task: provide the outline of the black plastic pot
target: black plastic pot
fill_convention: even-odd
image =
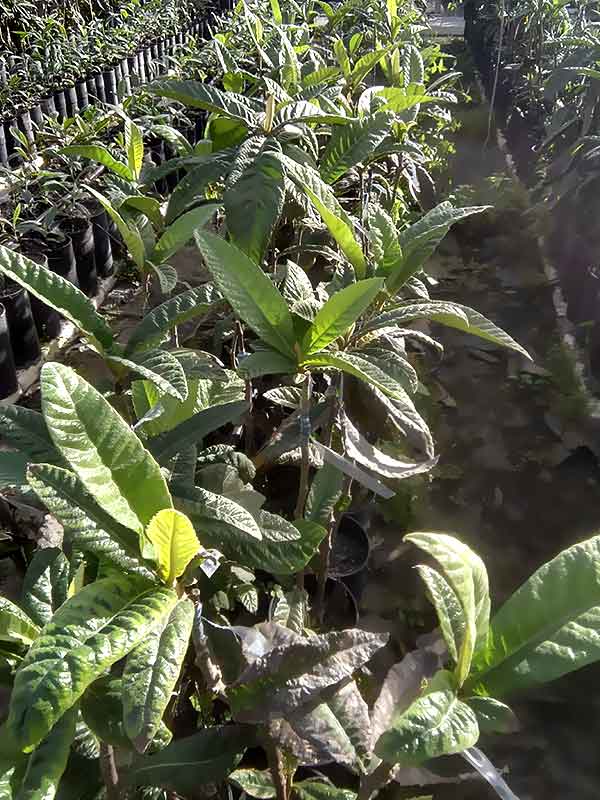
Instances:
[[[31,117],[29,111],[24,111],[19,114],[17,121],[18,128],[25,136],[29,144],[33,144],[35,139]]]
[[[63,235],[48,241],[46,245],[46,252],[49,269],[72,283],[77,287],[78,285],[76,262],[73,245],[70,236]]]
[[[345,578],[361,571],[367,566],[370,550],[370,545],[367,533],[364,528],[350,513],[343,515],[332,541],[332,548],[330,556],[329,575],[333,578]]]
[[[102,74],[97,74],[95,77],[96,93],[96,97],[99,102],[103,103],[106,101],[105,94],[104,79]]]
[[[17,368],[23,368],[37,361],[41,356],[40,344],[27,291],[17,284],[10,282],[0,294],[0,302],[5,310],[11,339],[14,361]]]
[[[59,313],[32,294],[29,298],[31,309],[38,335],[50,339],[55,338],[58,334],[60,329],[61,317]],[[23,240],[20,245],[20,251],[29,258],[45,267],[48,267],[48,258],[42,251],[43,244],[41,242],[29,240]]]
[[[57,114],[57,110],[54,99],[54,95],[50,95],[42,98],[40,102],[41,108],[43,113],[49,116],[54,116]]]
[[[146,62],[144,52],[145,51],[141,50],[135,55],[136,61],[136,73],[141,83],[145,83],[147,79],[146,74]]]
[[[196,142],[203,138],[208,118],[207,112],[200,110],[197,114],[195,121],[195,136]]]
[[[159,57],[159,51],[158,44],[156,43],[152,43],[150,47],[150,50],[153,61],[156,61]]]
[[[76,82],[75,86],[77,97],[79,110],[82,111],[89,106],[89,102],[88,89],[87,84],[85,79],[81,79]]]
[[[110,276],[114,270],[114,261],[112,251],[111,240],[109,232],[109,224],[107,215],[103,208],[99,207],[95,207],[90,210],[90,220],[93,231],[94,247],[96,270],[98,276],[104,278]]]
[[[4,132],[9,165],[13,165],[14,161],[16,141],[11,130],[18,127],[15,118],[9,118],[4,121]]]
[[[102,76],[104,84],[105,103],[113,105],[118,104],[117,82],[115,70],[113,67],[102,71]]]
[[[68,114],[65,95],[63,91],[59,90],[55,91],[53,95],[54,103],[58,116],[59,121],[62,121],[67,118]]]
[[[0,305],[0,399],[3,400],[17,393],[19,389],[16,370],[9,331],[6,311],[4,306]]]
[[[79,104],[75,85],[67,87],[64,91],[68,116],[72,117],[76,116],[79,110]]]
[[[153,139],[149,141],[148,145],[150,152],[152,161],[157,167],[165,161],[165,149],[163,140],[159,139]],[[161,194],[165,194],[168,190],[168,185],[164,177],[155,182],[154,187],[155,191]]]
[[[130,79],[129,62],[127,58],[123,58],[120,63],[121,79],[119,88],[121,96],[127,96],[131,94],[131,83]]]
[[[8,150],[5,132],[4,123],[0,120],[0,164],[4,165],[8,165]]]
[[[151,81],[155,74],[154,60],[151,52],[151,48],[148,47],[143,50],[144,56],[144,64],[146,80]]]
[[[29,111],[32,123],[38,128],[42,127],[44,122],[42,109],[40,104],[35,104]]]
[[[86,79],[86,85],[88,100],[89,104],[95,104],[97,101],[97,92],[96,75],[88,75]]]
[[[61,224],[61,230],[71,238],[76,263],[77,279],[81,290],[90,296],[96,292],[98,281],[95,258],[95,248],[92,224],[89,218],[75,217],[63,220]]]

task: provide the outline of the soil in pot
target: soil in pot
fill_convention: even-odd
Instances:
[[[7,281],[0,291],[0,302],[5,310],[15,364],[17,368],[23,368],[39,360],[41,353],[40,345],[37,331],[33,316],[28,293],[24,288],[11,281]]]
[[[7,318],[5,308],[0,303],[0,399],[4,400],[18,393],[19,389],[16,370],[10,337]]]
[[[97,289],[98,279],[96,267],[94,238],[92,225],[89,217],[71,217],[63,220],[60,225],[61,230],[71,238],[73,250],[75,258],[78,284],[82,291],[89,296],[93,295]]]

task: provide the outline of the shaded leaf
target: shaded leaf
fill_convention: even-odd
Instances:
[[[29,565],[23,582],[22,597],[22,606],[25,611],[36,624],[42,627],[52,619],[53,614],[67,598],[67,594],[69,583],[69,561],[59,548],[45,548],[37,551]]]

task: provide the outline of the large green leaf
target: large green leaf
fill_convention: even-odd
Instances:
[[[18,449],[20,453],[26,455],[33,461],[49,461],[60,460],[60,456],[52,441],[42,414],[24,406],[14,405],[0,405],[0,428],[3,440]]]
[[[300,164],[284,154],[277,155],[283,162],[287,176],[299,190],[307,196],[341,249],[355,269],[358,278],[364,278],[366,274],[366,261],[361,247],[355,236],[350,219],[343,210],[329,186],[321,179],[320,174],[309,166]]]
[[[356,800],[357,796],[356,792],[349,789],[338,787],[324,780],[312,779],[307,779],[293,784],[294,792],[300,800]],[[429,800],[423,798],[420,800]]]
[[[37,636],[40,630],[26,612],[7,598],[0,596],[0,643],[5,642],[15,644],[28,646]]]
[[[244,379],[251,380],[264,375],[289,374],[294,374],[297,369],[297,363],[289,358],[276,351],[269,349],[262,350],[246,355],[239,361],[238,372]]]
[[[229,776],[229,780],[241,788],[248,796],[264,800],[268,800],[271,798],[275,798],[277,793],[270,771],[261,771],[254,769],[238,769]]]
[[[490,598],[487,572],[482,560],[467,546],[452,536],[439,533],[419,533],[408,534],[404,539],[413,543],[434,558],[441,567],[448,582],[459,601],[464,615],[464,630],[461,649],[458,656],[457,678],[460,687],[468,675],[474,650],[485,646],[488,634],[490,609]]]
[[[133,572],[150,579],[154,579],[154,573],[146,566],[141,558],[139,538],[137,534],[118,523],[96,503],[77,476],[67,470],[47,464],[39,464],[28,467],[28,482],[37,495],[64,528],[66,542],[80,550],[91,554],[102,560],[107,560],[126,572]]]
[[[468,705],[457,698],[449,672],[439,672],[430,683],[425,693],[411,704],[408,708],[392,719],[390,727],[379,739],[375,746],[375,753],[386,762],[403,766],[416,765],[433,758],[458,753],[474,745],[480,736],[475,714]]]
[[[218,205],[214,203],[206,203],[185,213],[170,224],[156,244],[151,256],[151,260],[156,263],[161,263],[167,260],[193,238],[195,232],[206,224],[214,215]]]
[[[418,565],[417,569],[426,586],[429,598],[436,610],[442,633],[450,656],[457,665],[459,655],[465,632],[465,618],[461,604],[454,590],[441,574],[436,570],[424,565]]]
[[[255,102],[250,100],[243,95],[230,92],[224,92],[213,86],[190,80],[156,80],[145,88],[152,94],[170,98],[190,107],[201,108],[211,112],[215,112],[241,122],[250,127],[255,127],[259,124],[258,113],[260,108]]]
[[[466,685],[469,690],[476,689],[477,693],[503,695],[511,691],[537,686],[600,659],[600,536],[596,536],[565,550],[540,568],[510,597],[493,618],[490,628],[489,645],[476,653],[472,676]]]
[[[181,364],[169,351],[156,348],[132,354],[129,358],[118,356],[106,356],[108,363],[131,371],[154,383],[164,394],[169,395],[180,401],[185,401],[188,395],[188,385],[185,373]]]
[[[342,494],[343,480],[343,474],[331,464],[326,463],[315,473],[307,498],[305,512],[306,518],[328,528],[332,522],[336,504]]]
[[[70,566],[67,558],[59,548],[45,548],[37,551],[28,567],[23,583],[22,594],[22,607],[36,624],[42,627],[52,619],[53,613],[66,601],[68,591]]]
[[[78,699],[89,685],[113,664],[124,656],[147,635],[157,620],[170,611],[177,601],[177,593],[165,587],[153,586],[141,578],[116,576],[99,580],[83,588],[63,605],[33,644],[17,671],[9,711],[8,726],[25,752],[30,751],[45,738],[53,726]]]
[[[396,226],[387,211],[379,206],[369,208],[368,219],[369,235],[372,256],[375,262],[377,273],[383,275],[387,275],[402,261],[402,251]]]
[[[437,206],[422,217],[418,222],[401,232],[400,237],[400,242],[403,252],[403,260],[395,269],[391,271],[387,279],[387,288],[391,294],[396,293],[407,280],[422,268],[425,262],[438,246],[453,224],[474,214],[481,213],[487,210],[489,206],[477,206],[461,208],[454,208],[449,202],[445,201]]]
[[[154,546],[158,565],[157,570],[159,576],[168,586],[173,585],[177,577],[181,576],[188,564],[197,553],[199,549],[199,543],[190,520],[182,513],[173,509],[164,509],[156,514],[152,519],[146,529],[146,535]]]
[[[189,515],[203,545],[206,546],[206,536],[214,542],[214,535],[222,534],[232,537],[234,541],[240,540],[244,541],[249,538],[260,541],[262,537],[261,529],[253,515],[240,504],[222,495],[197,487],[192,488],[176,487],[178,496],[182,494],[184,498],[193,498]],[[182,509],[181,497],[177,496],[177,506]]]
[[[247,748],[255,744],[254,729],[248,726],[228,725],[208,727],[191,736],[177,740],[155,754],[138,758],[127,771],[124,777],[124,782],[133,786],[150,786],[159,787],[176,792],[183,796],[195,796],[202,785],[222,782],[235,768]]]
[[[292,317],[282,296],[260,267],[239,249],[213,233],[204,231],[196,233],[196,241],[200,250],[218,288],[231,305],[237,315],[250,326],[261,339],[286,356],[294,357],[295,334]]]
[[[369,157],[385,137],[391,128],[395,118],[395,114],[388,112],[380,112],[365,118],[354,120],[345,125],[335,126],[321,160],[320,173],[323,180],[328,183],[333,184],[349,170]]]
[[[136,212],[140,212],[150,220],[158,232],[163,228],[164,222],[161,207],[161,202],[156,198],[140,195],[131,195],[126,197],[121,203],[119,207],[120,210],[126,212],[133,208]]]
[[[180,599],[168,615],[162,618],[146,637],[128,656],[123,674],[123,715],[125,731],[139,752],[143,752],[156,734],[180,673],[189,642],[194,615],[194,604],[185,597]]]
[[[197,316],[201,316],[207,313],[216,301],[216,294],[210,285],[206,284],[196,288],[190,289],[171,298],[155,308],[147,314],[133,331],[127,343],[126,350],[126,355],[158,345],[167,333],[175,327]]]
[[[335,353],[323,353],[312,356],[304,360],[303,365],[311,368],[316,367],[333,368],[352,375],[374,386],[388,396],[405,404],[411,408],[415,408],[409,396],[400,384],[392,377],[366,357],[348,352],[337,352]]]
[[[235,244],[257,264],[261,264],[270,240],[271,234],[280,217],[285,197],[285,193],[282,164],[271,151],[262,150],[235,181],[226,190],[223,197],[225,207],[227,228]]]
[[[53,800],[57,792],[59,782],[66,768],[72,742],[74,738],[78,709],[72,709],[65,713],[62,717],[30,756],[22,784],[14,800]]]
[[[95,681],[85,691],[80,702],[82,717],[91,732],[100,740],[107,744],[127,750],[131,750],[131,743],[125,732],[123,717],[123,707],[124,695],[122,678],[107,673]]]
[[[198,443],[206,436],[224,425],[237,421],[248,409],[248,403],[244,401],[238,401],[213,406],[197,413],[179,424],[171,430],[154,437],[148,443],[148,449],[161,464],[166,460],[192,444]]]
[[[35,296],[56,310],[72,322],[86,334],[94,337],[104,348],[110,348],[113,340],[113,336],[109,326],[87,297],[70,282],[36,262],[7,247],[0,245],[0,272],[27,289]]]
[[[9,451],[0,451],[0,490],[9,487],[19,487],[25,484],[26,480],[26,471],[31,458],[20,453]]]
[[[128,181],[132,181],[136,177],[133,172],[127,164],[114,158],[106,147],[99,145],[72,145],[61,148],[60,153],[68,156],[85,158],[95,162],[105,167],[116,175]]]
[[[172,506],[166,483],[157,464],[122,418],[96,390],[67,366],[50,363],[43,366],[41,376],[43,412],[53,441],[87,489],[106,512],[124,526],[140,532],[156,512]]]
[[[348,332],[350,328],[367,308],[383,288],[383,280],[378,278],[372,278],[363,280],[346,287],[332,295],[317,313],[310,327],[302,340],[301,349],[303,356],[309,356],[323,349],[329,344]]]

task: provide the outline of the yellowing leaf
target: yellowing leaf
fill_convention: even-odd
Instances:
[[[163,509],[154,516],[147,527],[146,534],[155,547],[158,561],[158,573],[161,579],[168,585],[172,585],[177,577],[181,575],[190,561],[197,553],[199,549],[199,543],[192,524],[186,515],[173,509]]]

